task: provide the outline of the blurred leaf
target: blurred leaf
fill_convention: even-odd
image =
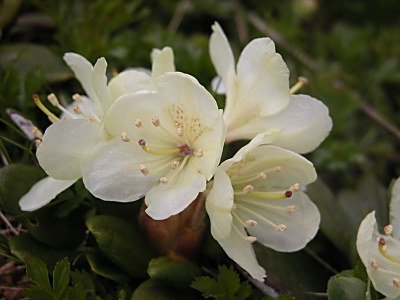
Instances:
[[[92,271],[97,274],[106,278],[119,282],[127,281],[129,280],[129,276],[115,265],[116,264],[111,263],[108,259],[101,255],[96,253],[88,253],[86,256],[87,260]]]
[[[61,297],[61,296],[68,285],[70,280],[70,264],[67,258],[65,258],[59,261],[58,261],[53,271],[53,290],[55,294],[57,297]]]
[[[123,270],[135,277],[144,278],[147,276],[147,269],[150,259],[154,257],[155,255],[151,247],[140,234],[138,229],[131,223],[122,220],[116,217],[104,215],[92,215],[86,221],[86,225],[95,238],[98,244],[100,249],[104,254],[109,259]]]
[[[54,298],[52,294],[49,294],[49,292],[43,288],[39,286],[35,286],[28,289],[24,292],[24,295],[33,299],[34,300],[54,300]]]
[[[51,288],[49,280],[48,272],[46,264],[44,261],[36,257],[32,256],[28,256],[25,261],[27,270],[27,274],[31,281],[51,294]]]
[[[192,300],[201,299],[193,291],[187,290],[182,290],[168,286],[156,280],[152,279],[148,279],[136,288],[132,295],[131,300],[170,300],[172,299],[177,300],[181,300],[194,299]]]
[[[345,276],[339,274],[332,277],[328,282],[328,287],[327,291],[329,300],[354,300],[365,299],[366,288],[366,284],[357,278]]]
[[[46,47],[40,45],[30,44],[16,44],[2,45],[0,48],[0,65],[3,69],[10,68],[14,68],[21,74],[26,74],[38,67],[43,70],[46,80],[50,82],[54,82],[63,81],[72,77],[72,73],[63,61],[61,57],[57,56]]]
[[[0,4],[0,30],[4,28],[14,17],[17,13],[20,7],[22,0],[3,0]]]
[[[191,286],[193,288],[201,292],[203,297],[206,298],[214,297],[215,298],[219,297],[221,292],[220,289],[218,282],[214,279],[210,277],[204,276],[200,276],[202,277],[197,277],[193,282]]]
[[[85,300],[87,299],[86,295],[87,296],[83,286],[81,283],[79,283],[73,287],[68,287],[65,289],[63,294],[61,298],[59,299],[64,300]]]
[[[195,277],[200,275],[201,271],[199,267],[195,264],[186,260],[174,260],[168,257],[159,257],[151,260],[148,267],[147,271],[151,279],[155,279],[172,286],[180,288],[188,288]]]

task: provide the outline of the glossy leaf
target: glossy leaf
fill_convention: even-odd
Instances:
[[[132,295],[131,300],[170,300],[172,299],[177,300],[181,300],[194,299],[192,300],[201,299],[193,291],[183,290],[177,289],[164,284],[159,281],[152,279],[148,279],[138,286]]]
[[[53,271],[53,290],[56,296],[59,297],[61,296],[68,285],[70,280],[70,264],[67,258],[65,258],[59,261],[58,261]]]
[[[354,300],[365,299],[366,288],[366,284],[357,278],[337,275],[329,279],[327,293],[328,291],[328,300]]]

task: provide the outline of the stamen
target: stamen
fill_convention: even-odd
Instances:
[[[394,277],[392,280],[393,284],[396,288],[400,288],[400,280],[398,278]]]
[[[130,142],[130,140],[126,132],[122,132],[121,135],[121,140],[125,142]]]
[[[76,95],[75,93],[72,97],[73,100],[79,103],[83,103],[83,99],[82,99],[81,95],[76,93]]]
[[[301,76],[297,78],[299,79],[298,80],[296,84],[290,88],[290,94],[294,94],[295,93],[299,90],[305,85],[309,83],[308,82],[307,78]]]
[[[383,256],[389,260],[393,262],[398,263],[400,264],[400,259],[394,257],[390,255],[387,251],[386,242],[384,238],[382,237],[381,236],[378,240],[378,247],[379,251],[382,255]]]
[[[160,183],[164,184],[164,185],[168,183],[168,179],[165,177],[161,177],[159,180]]]
[[[252,197],[268,199],[284,199],[289,198],[292,196],[292,192],[291,191],[279,192],[253,192],[255,191],[246,194]],[[240,194],[235,192],[234,195],[240,195]]]
[[[282,232],[287,230],[287,226],[284,224],[280,224],[278,225],[274,228],[278,231]]]
[[[37,139],[41,139],[43,138],[43,134],[37,127],[33,127],[32,129],[32,133]]]
[[[300,190],[300,185],[297,183],[296,183],[292,185],[289,189],[291,192],[296,192]]]
[[[48,101],[55,107],[56,107],[62,111],[65,114],[74,119],[76,119],[78,118],[74,115],[60,104],[57,97],[54,93],[52,93],[47,96]]]
[[[140,163],[139,168],[143,175],[145,175],[145,176],[149,174],[149,170],[144,164],[141,164]]]
[[[248,194],[254,191],[254,187],[251,185],[246,185],[243,189],[243,193],[246,194]]]
[[[36,149],[41,145],[42,141],[40,139],[36,139],[34,140]]]
[[[152,123],[155,127],[159,127],[160,125],[160,121],[159,117],[155,116],[152,118]]]
[[[200,158],[203,157],[203,153],[204,154],[202,149],[197,149],[194,153],[196,156]]]
[[[290,205],[286,207],[287,212],[289,213],[293,213],[295,210],[295,206],[294,205]]]
[[[142,126],[142,121],[140,119],[136,119],[134,122],[135,126],[139,128]]]
[[[261,172],[258,174],[258,178],[263,179],[263,180],[267,179],[267,174],[265,172]]]
[[[171,162],[171,169],[175,170],[180,164],[181,163],[177,160],[175,160]]]
[[[393,226],[390,224],[389,224],[384,227],[384,231],[386,235],[391,235],[391,234],[393,230]]]
[[[244,237],[245,240],[250,243],[253,243],[257,241],[257,238],[253,236],[248,236]]]
[[[57,122],[61,120],[56,116],[49,110],[44,106],[40,99],[39,95],[38,94],[34,94],[33,93],[32,98],[38,108],[49,117],[50,121],[55,122]]]
[[[118,71],[117,68],[113,67],[112,66],[111,72],[113,77],[116,77],[118,75]]]
[[[158,152],[156,151],[151,150],[146,146],[146,142],[144,139],[140,139],[139,138],[138,143],[145,152],[150,154],[153,155],[161,155],[176,154],[180,154],[181,150],[179,147],[166,150]]]
[[[81,115],[82,113],[81,108],[80,110],[79,106],[75,105],[72,107],[72,109],[77,115]]]
[[[378,264],[376,260],[372,260],[371,263],[371,267],[375,270],[377,270],[378,266]]]
[[[245,221],[245,224],[247,228],[254,227],[257,225],[257,221],[249,219],[250,220]]]
[[[288,190],[289,191],[286,191],[284,195],[285,195],[286,198],[290,198],[292,195],[293,194],[292,191]]]

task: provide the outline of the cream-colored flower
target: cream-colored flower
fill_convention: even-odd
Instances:
[[[366,216],[359,227],[356,244],[358,253],[376,290],[390,299],[400,299],[400,177],[395,183],[392,192],[392,196],[390,206],[390,224],[384,227],[384,234],[379,233],[374,211]]]
[[[315,235],[319,226],[320,216],[317,208],[302,191],[303,187],[316,179],[316,174],[312,163],[295,153],[269,144],[279,137],[279,133],[259,134],[248,144],[244,147],[232,158],[224,162],[217,168],[212,187],[206,199],[206,209],[211,221],[211,233],[231,259],[235,261],[253,277],[261,281],[265,276],[265,270],[258,265],[251,243],[256,241],[275,250],[287,252],[302,249]]]
[[[152,55],[153,61],[152,73],[138,70],[127,70],[112,78],[108,84],[106,75],[107,61],[101,57],[94,66],[82,56],[74,53],[65,53],[64,60],[70,67],[86,92],[87,97],[76,94],[73,96],[74,102],[67,109],[61,106],[55,94],[49,94],[48,100],[55,106],[61,110],[62,114],[60,118],[47,111],[36,95],[34,99],[54,123],[45,132],[37,152],[37,157],[41,166],[49,176],[36,183],[27,194],[20,199],[20,206],[22,210],[31,211],[39,208],[47,204],[59,194],[81,178],[81,164],[90,154],[97,144],[111,138],[104,125],[104,118],[113,102],[122,95],[143,90],[154,89],[154,80],[164,72],[174,71],[172,49],[166,48],[159,50]]]
[[[171,72],[158,77],[155,81],[157,92],[146,92],[127,95],[122,97],[112,106],[106,119],[106,128],[110,134],[119,138],[98,146],[94,154],[82,164],[83,181],[92,194],[104,200],[119,201],[132,201],[146,195],[145,201],[148,207],[146,211],[153,219],[164,219],[180,212],[190,204],[206,187],[206,181],[211,179],[220,160],[226,131],[222,116],[222,112],[218,110],[215,100],[192,76],[176,72]]]
[[[281,56],[275,52],[275,46],[272,40],[268,38],[260,38],[252,40],[243,50],[236,65],[230,45],[220,25],[216,22],[212,27],[213,31],[211,35],[209,45],[211,58],[220,79],[214,80],[213,85],[217,92],[226,94],[224,117],[227,128],[226,142],[242,139],[252,139],[259,133],[272,128],[283,129],[280,137],[274,141],[275,145],[300,153],[305,153],[313,150],[323,141],[328,134],[332,126],[332,122],[329,116],[327,107],[321,102],[307,95],[291,95],[289,87],[289,71]]]

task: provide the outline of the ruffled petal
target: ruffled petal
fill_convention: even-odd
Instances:
[[[150,74],[140,70],[132,69],[131,70],[127,70],[120,73],[116,76],[111,79],[108,85],[110,96],[111,102],[113,102],[123,95],[126,94],[134,93],[141,90],[148,90],[151,88],[150,83]]]
[[[162,50],[154,49],[151,56],[152,56],[152,78],[156,78],[168,72],[175,72],[174,55],[173,50],[169,47],[164,47]]]
[[[243,220],[255,220],[257,225],[247,229],[249,233],[257,238],[258,242],[277,251],[286,252],[296,251],[302,249],[316,234],[318,230],[320,221],[320,215],[318,209],[312,201],[302,191],[294,192],[291,198],[279,200],[255,199],[248,198],[242,201],[236,200],[237,207],[236,211]],[[277,225],[284,224],[287,230],[279,231],[271,222]]]
[[[94,66],[92,74],[92,78],[93,88],[99,102],[99,107],[98,109],[100,119],[108,109],[110,105],[109,95],[107,87],[107,79],[106,75],[107,63],[104,57],[97,60],[96,64]]]
[[[31,189],[20,199],[19,203],[21,210],[26,211],[33,211],[38,209],[44,206],[54,199],[59,194],[74,184],[78,180],[57,180],[51,177],[45,177],[33,185]]]
[[[209,44],[209,50],[211,59],[214,66],[216,70],[218,75],[222,78],[223,85],[227,87],[230,75],[230,73],[235,73],[234,58],[229,42],[222,29],[219,23],[215,22],[212,26],[213,33],[211,34]]]
[[[146,213],[155,220],[162,220],[179,213],[185,209],[196,198],[199,193],[204,191],[206,187],[206,178],[201,174],[191,168],[186,166],[176,174],[174,178],[169,178],[166,184],[159,183],[153,187],[151,189],[146,195],[145,200],[147,206]]]
[[[83,181],[87,189],[95,196],[103,200],[109,201],[126,202],[137,200],[145,194],[155,182],[153,177],[144,176],[140,171],[139,164],[137,160],[139,153],[134,145],[122,142],[118,137],[116,139],[105,142],[97,146],[90,156],[86,158],[82,165],[82,171]]]
[[[243,50],[239,58],[237,66],[237,80],[238,88],[236,96],[237,105],[235,109],[239,113],[245,115],[245,112],[250,109],[257,109],[257,113],[263,116],[268,116],[278,112],[285,108],[289,103],[290,96],[289,89],[289,71],[281,56],[275,52],[275,46],[272,40],[268,38],[259,38],[251,41]]]
[[[367,215],[361,223],[358,231],[356,244],[358,253],[367,270],[368,275],[377,291],[390,298],[398,299],[400,296],[400,289],[393,284],[393,278],[400,279],[400,264],[385,258],[379,251],[377,238],[381,237],[378,232],[375,216],[375,212],[372,212]],[[394,243],[390,238],[385,238],[386,242],[386,246],[391,255],[395,255],[398,259],[400,256],[400,250],[398,246],[399,241],[398,240]]]
[[[232,224],[232,218],[231,211],[234,203],[233,190],[229,176],[223,171],[217,169],[214,178],[213,186],[207,196],[205,206],[210,219],[211,225],[211,233],[213,237],[217,240],[227,238],[231,232]]]
[[[42,142],[37,151],[36,155],[42,168],[53,178],[61,180],[74,180],[81,177],[80,165],[88,151],[92,150],[96,144],[99,127],[97,123],[84,119],[74,119],[58,122],[53,124],[45,131]]]
[[[262,282],[266,276],[265,271],[258,263],[251,243],[250,243],[243,238],[247,236],[247,234],[245,231],[237,221],[234,221],[233,225],[234,227],[231,232],[228,238],[222,239],[217,239],[218,242],[229,257],[237,263],[241,267],[245,270],[254,278]]]

